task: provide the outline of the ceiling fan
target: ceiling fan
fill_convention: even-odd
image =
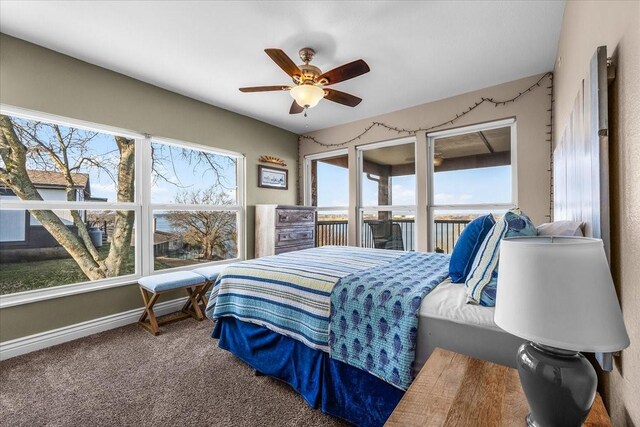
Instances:
[[[268,56],[283,70],[292,78],[294,85],[290,86],[285,85],[273,86],[245,87],[238,89],[243,92],[288,91],[294,99],[288,114],[298,114],[304,111],[306,117],[306,109],[314,107],[324,98],[337,103],[352,107],[357,106],[363,99],[350,94],[326,87],[361,75],[371,71],[365,60],[360,59],[333,69],[324,73],[317,67],[310,64],[316,52],[311,48],[305,47],[299,51],[299,55],[304,64],[297,65],[280,49],[264,49]]]

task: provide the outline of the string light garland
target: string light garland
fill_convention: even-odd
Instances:
[[[512,98],[504,100],[495,100],[494,98],[482,97],[476,102],[450,119],[435,125],[422,127],[415,129],[410,129],[402,128],[375,121],[369,125],[359,134],[343,142],[335,143],[325,143],[312,136],[304,135],[299,136],[300,143],[304,140],[310,141],[324,147],[339,147],[347,145],[360,139],[370,131],[375,128],[379,127],[396,132],[400,135],[414,135],[418,132],[427,132],[441,127],[446,125],[453,124],[458,120],[471,112],[483,104],[491,104],[496,107],[504,106],[510,103],[514,103],[523,96],[539,87],[545,78],[550,77],[552,82],[553,75],[552,72],[547,72],[528,88]]]
[[[553,173],[554,165],[554,161],[553,154],[554,150],[553,137],[553,127],[554,117],[553,113],[554,95],[553,74],[550,72],[550,82],[548,87],[547,85],[549,100],[549,108],[547,111],[549,114],[549,124],[547,125],[548,129],[546,142],[549,144],[549,167],[548,172],[550,177],[549,184],[550,185],[549,192],[550,197],[549,202],[549,213],[547,216],[549,221],[553,221],[554,209],[554,200],[555,196],[554,189],[554,177]]]

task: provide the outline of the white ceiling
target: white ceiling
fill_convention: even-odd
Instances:
[[[301,1],[296,2],[116,1],[2,1],[0,5],[0,31],[187,96],[299,133],[312,131],[448,97],[553,69],[564,7],[564,1],[357,2]],[[305,117],[287,114],[292,101],[287,92],[240,93],[238,87],[248,86],[290,84],[290,78],[262,51],[266,48],[281,48],[298,64],[298,49],[307,46],[314,48],[318,54],[312,63],[325,71],[361,57],[370,65],[371,72],[355,79],[337,84],[335,88],[364,98],[359,106],[352,108],[324,100]]]

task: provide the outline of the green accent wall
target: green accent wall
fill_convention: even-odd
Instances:
[[[297,164],[298,152],[297,135],[257,120],[210,105],[73,58],[25,41],[0,33],[0,102],[4,104],[149,134],[240,152],[246,155],[246,216],[247,256],[251,258],[253,251],[255,205],[260,203],[295,204],[297,200]],[[9,340],[117,313],[143,306],[136,284],[113,288],[0,309],[0,342]],[[265,154],[281,158],[287,163],[289,171],[289,190],[262,189],[257,187],[257,171],[258,157]],[[190,78],[186,69],[184,79]]]

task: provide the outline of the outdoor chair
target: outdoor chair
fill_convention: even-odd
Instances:
[[[380,249],[400,250],[404,250],[401,226],[396,222],[388,220],[381,220],[379,221],[370,221],[368,222],[372,235],[375,248]]]

